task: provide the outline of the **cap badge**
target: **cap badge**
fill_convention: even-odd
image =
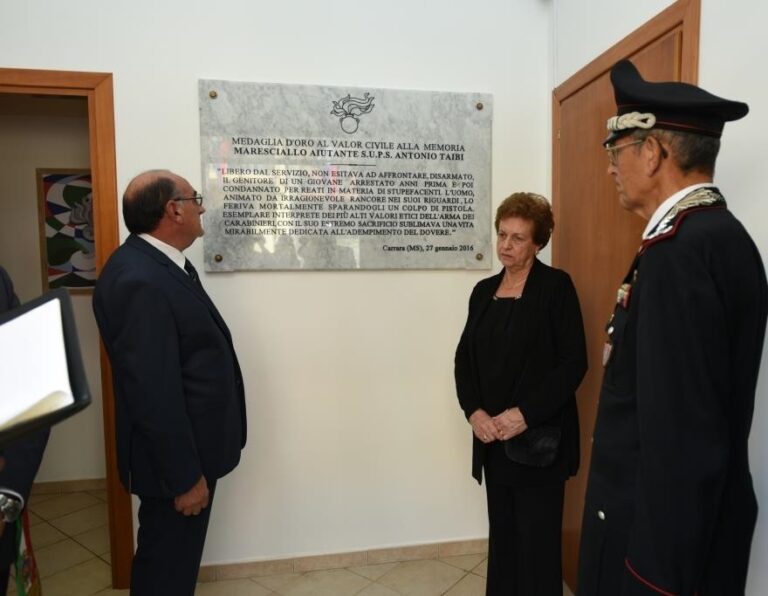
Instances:
[[[656,122],[656,116],[651,113],[631,112],[609,118],[607,122],[607,129],[613,132],[637,128],[646,130],[652,128]]]

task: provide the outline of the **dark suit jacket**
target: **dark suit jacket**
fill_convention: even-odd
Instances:
[[[35,476],[39,468],[44,451],[48,440],[50,429],[45,429],[16,441],[5,448],[3,454],[6,460],[4,469],[0,473],[0,490],[7,488],[19,493],[25,500],[27,499]],[[19,305],[19,301],[14,292],[10,278],[4,268],[0,267],[0,312],[4,312]],[[15,553],[14,546],[14,527],[6,527],[0,542],[0,565],[4,570],[13,561]]]
[[[122,482],[134,494],[151,497],[173,497],[185,493],[204,475],[209,480],[220,478],[236,466],[246,439],[245,400],[241,373],[228,328],[208,296],[171,260],[138,236],[131,235],[112,255],[105,266],[95,287],[93,305],[98,325],[112,365],[115,396],[118,465]]]
[[[546,468],[536,468],[519,465],[515,466],[519,482],[540,482],[548,479],[565,478],[577,472],[579,461],[579,435],[575,393],[587,369],[586,347],[582,319],[577,294],[568,273],[543,264],[537,258],[530,272],[522,295],[514,312],[512,326],[515,331],[514,347],[509,362],[510,395],[507,407],[519,407],[529,427],[551,422],[562,423],[562,434],[559,452],[554,464]],[[455,354],[455,377],[458,400],[467,418],[479,408],[487,409],[479,390],[477,358],[473,345],[473,338],[477,325],[499,286],[505,271],[480,281],[470,295],[468,318]],[[485,445],[473,436],[473,475],[480,483]],[[501,412],[488,411],[493,416]]]
[[[616,305],[611,325],[613,348],[605,370],[598,411],[582,528],[578,596],[635,596],[656,594],[737,596],[744,594],[751,540],[758,510],[748,461],[748,440],[765,329],[768,289],[760,256],[748,233],[725,207],[691,211],[674,226],[676,233],[648,243],[627,277],[632,286],[628,303]]]

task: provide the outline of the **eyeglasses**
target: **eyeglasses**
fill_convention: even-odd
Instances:
[[[608,155],[609,164],[612,166],[616,166],[619,151],[627,147],[644,143],[646,139],[643,139],[630,142],[624,144],[612,146],[606,146],[605,149],[607,151]]]
[[[203,201],[203,197],[201,194],[197,193],[194,196],[185,198],[176,198],[171,200],[178,201],[195,201],[195,202],[198,206],[202,206]]]

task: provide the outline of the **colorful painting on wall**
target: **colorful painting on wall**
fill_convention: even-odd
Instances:
[[[43,290],[65,287],[76,293],[90,291],[96,282],[95,250],[91,175],[89,170],[50,168],[38,168],[37,173],[41,257],[43,278]]]

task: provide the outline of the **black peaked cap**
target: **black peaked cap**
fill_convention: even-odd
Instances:
[[[649,82],[644,80],[633,63],[628,60],[622,60],[613,67],[610,73],[611,82],[613,86],[618,116],[634,112],[642,114],[653,114],[655,118],[654,128],[688,132],[720,138],[725,122],[741,119],[750,110],[746,103],[725,99],[714,95],[694,85],[680,82]],[[616,129],[611,128],[609,120],[609,136],[604,143],[610,143],[619,137],[632,131],[638,127]]]

